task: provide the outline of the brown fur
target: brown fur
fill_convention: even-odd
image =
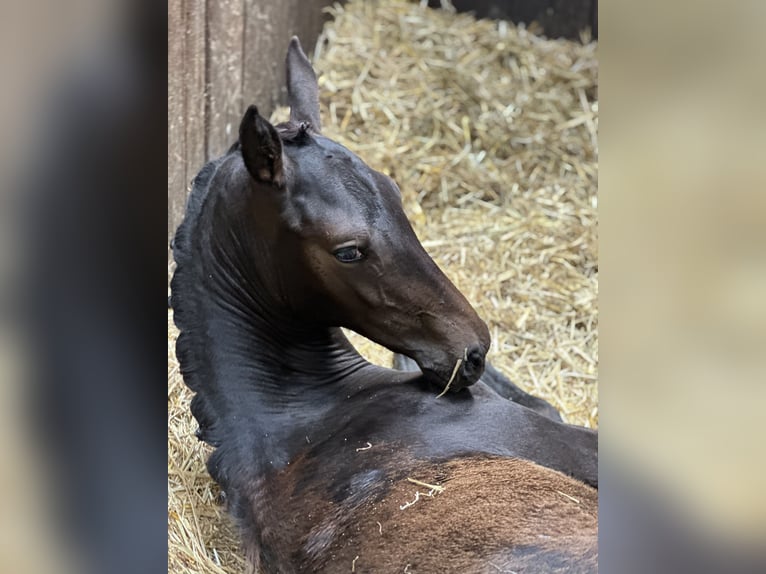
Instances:
[[[396,477],[372,470],[369,481],[361,480],[341,502],[330,492],[333,476],[325,476],[322,488],[313,483],[308,491],[299,487],[310,461],[299,461],[258,487],[256,515],[270,518],[260,523],[274,525],[262,533],[269,548],[289,549],[291,555],[277,562],[301,564],[297,572],[351,572],[365,573],[406,572],[422,574],[512,572],[525,573],[588,573],[597,571],[597,491],[558,472],[524,460],[482,456],[465,457],[442,463],[406,462],[404,457],[392,455],[401,471]],[[444,487],[444,492],[426,496],[430,489],[408,481],[406,477]],[[400,507],[414,500],[416,491],[420,492],[419,500],[405,509]],[[260,550],[250,546],[247,555],[256,557]]]

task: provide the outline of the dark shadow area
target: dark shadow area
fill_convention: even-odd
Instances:
[[[479,18],[489,18],[529,24],[536,21],[542,28],[543,34],[550,38],[560,37],[579,40],[581,31],[590,28],[593,38],[598,39],[598,0],[451,0],[455,9],[460,12],[472,12]],[[437,8],[441,6],[441,0],[428,0],[429,7]]]

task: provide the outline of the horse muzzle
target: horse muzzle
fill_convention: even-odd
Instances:
[[[445,363],[438,365],[421,365],[421,369],[426,379],[443,391],[457,392],[476,383],[484,372],[486,349],[483,345],[476,345],[465,348],[463,355],[459,357],[450,365]]]

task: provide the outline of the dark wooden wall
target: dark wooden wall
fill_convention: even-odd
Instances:
[[[593,38],[598,38],[597,0],[452,0],[453,7],[462,12],[471,12],[480,18],[492,18],[509,20],[513,22],[530,24],[534,21],[541,25],[544,34],[550,38],[562,37],[579,40],[580,31],[590,27]],[[431,7],[440,7],[440,0],[428,0]]]
[[[189,182],[207,160],[218,156],[235,140],[239,121],[246,107],[251,103],[257,104],[264,115],[269,115],[275,106],[284,101],[284,59],[290,36],[298,34],[306,52],[312,51],[325,19],[322,9],[332,0],[169,0],[168,5],[168,240],[182,217]]]

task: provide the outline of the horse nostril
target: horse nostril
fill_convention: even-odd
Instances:
[[[484,352],[478,347],[474,347],[467,351],[466,360],[466,366],[470,369],[474,371],[479,371],[483,369],[484,365]]]

